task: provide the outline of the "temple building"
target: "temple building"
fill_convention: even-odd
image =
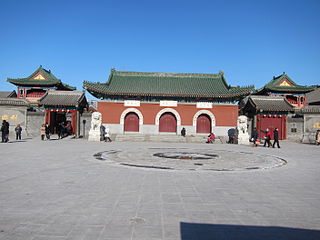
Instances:
[[[88,108],[88,104],[85,95],[84,91],[47,91],[39,100],[39,105],[44,107],[46,113],[45,118],[45,122],[49,124],[52,133],[56,133],[58,128],[59,124],[64,123],[70,122],[72,127],[72,135],[80,135],[80,116],[83,112],[85,108]]]
[[[75,90],[76,88],[63,83],[60,79],[56,78],[50,71],[45,69],[41,66],[29,76],[24,78],[8,78],[7,81],[13,84],[17,87],[17,98],[23,98],[27,100],[31,103],[37,104],[37,101],[48,91],[58,90],[71,91]]]
[[[108,81],[105,83],[84,82],[84,88],[95,97],[101,99],[98,103],[98,111],[102,113],[102,119],[103,123],[109,126],[112,133],[123,134],[129,133],[152,134],[180,134],[181,129],[184,127],[189,135],[207,134],[213,132],[217,135],[222,136],[226,136],[229,129],[236,127],[238,114],[238,101],[253,91],[253,86],[245,87],[232,87],[227,84],[223,71],[217,74],[175,73],[139,72],[116,71],[112,68]]]
[[[282,75],[275,77],[263,87],[257,90],[251,95],[241,101],[240,106],[240,112],[248,116],[250,120],[251,129],[256,126],[260,138],[263,138],[264,134],[263,132],[268,128],[272,133],[275,128],[279,128],[279,139],[281,140],[290,138],[294,139],[302,137],[302,131],[301,127],[303,123],[303,115],[299,116],[300,110],[306,105],[306,94],[316,88],[313,86],[303,86],[296,84],[285,72]],[[296,131],[301,128],[301,131]]]
[[[255,95],[251,95],[242,100],[240,104],[240,111],[247,116],[250,120],[250,130],[250,134],[254,126],[258,130],[259,138],[263,140],[264,132],[268,127],[272,134],[271,138],[273,139],[273,130],[277,127],[279,130],[279,140],[287,139],[287,117],[289,113],[293,112],[294,107],[292,106],[284,96],[271,96]]]
[[[283,96],[284,96],[291,105],[296,109],[300,109],[304,106],[306,105],[306,93],[313,91],[316,88],[313,86],[304,86],[296,84],[285,72],[282,75],[275,77],[263,87],[255,92],[254,95]]]
[[[32,116],[33,122],[37,122],[35,127],[31,120],[26,122],[26,127],[31,133],[36,128],[37,133],[39,127],[44,123],[49,123],[51,133],[56,133],[58,128],[59,124],[65,124],[70,123],[72,128],[72,133],[79,136],[80,126],[80,116],[88,105],[84,91],[74,91],[76,88],[63,83],[60,79],[56,78],[51,71],[45,69],[41,66],[29,76],[24,78],[8,78],[7,81],[13,84],[17,87],[17,93],[14,97],[28,102],[28,116]],[[8,96],[13,96],[15,92]],[[44,114],[43,119],[40,115]]]

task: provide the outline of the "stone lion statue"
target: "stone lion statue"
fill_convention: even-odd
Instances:
[[[96,131],[100,131],[100,128],[102,120],[102,114],[99,112],[94,112],[92,113],[91,124],[91,128],[90,130]]]
[[[247,117],[243,115],[241,115],[240,117],[239,115],[237,122],[237,127],[239,135],[241,133],[243,133],[244,134],[248,132],[247,125]]]

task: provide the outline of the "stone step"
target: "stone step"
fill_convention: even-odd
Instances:
[[[111,137],[112,140],[122,142],[172,142],[179,143],[177,142],[186,143],[205,143],[207,139],[207,135],[197,135],[199,136],[190,135],[185,137],[179,136],[181,135],[167,134],[160,134],[156,135],[144,134],[135,134],[129,133],[131,134],[112,134]],[[214,143],[225,143],[225,139],[222,137],[217,137]]]

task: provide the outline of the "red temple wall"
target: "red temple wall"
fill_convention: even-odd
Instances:
[[[98,102],[98,110],[102,115],[102,122],[112,124],[119,124],[122,112],[128,108],[135,108],[139,110],[142,114],[144,119],[144,124],[148,124],[152,125],[155,124],[155,119],[158,112],[165,108],[171,108],[176,110],[179,114],[181,118],[181,125],[193,125],[193,118],[196,113],[200,110],[202,110],[202,108],[197,108],[195,104],[180,104],[176,107],[164,107],[159,105],[159,103],[150,104],[148,103],[141,103],[140,107],[130,107],[124,106],[123,102],[119,103],[113,102]],[[212,109],[203,108],[205,110],[211,111],[215,117],[216,122],[216,126],[236,126],[237,122],[238,112],[238,106],[234,105],[214,105]]]

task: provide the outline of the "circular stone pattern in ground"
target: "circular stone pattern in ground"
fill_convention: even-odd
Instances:
[[[285,160],[276,156],[266,155],[258,155],[252,152],[219,150],[174,148],[140,148],[133,150],[118,150],[116,149],[97,153],[93,156],[99,160],[111,164],[116,164],[125,166],[147,168],[174,170],[202,170],[225,171],[239,171],[263,169],[267,169],[281,166],[287,163]]]

